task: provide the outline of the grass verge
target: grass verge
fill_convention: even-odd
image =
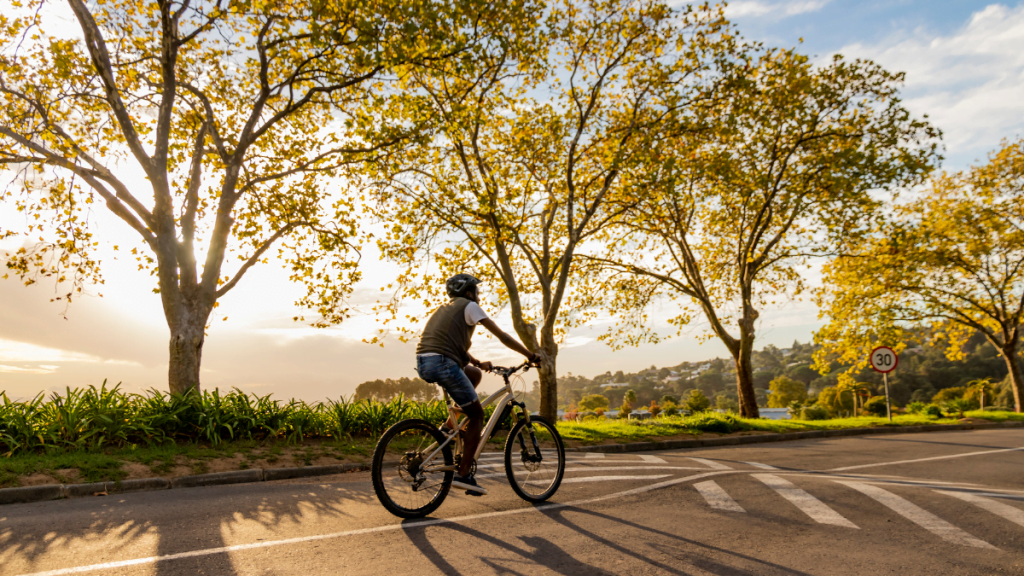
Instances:
[[[376,441],[365,436],[343,441],[309,441],[299,444],[276,442],[234,441],[213,445],[188,443],[72,451],[22,454],[0,459],[0,488],[40,484],[112,481],[135,477],[171,477],[217,471],[349,463],[367,463]],[[559,422],[558,429],[569,446],[652,441],[684,437],[696,437],[705,433],[725,434],[778,433],[878,426],[902,426],[958,423],[955,418],[935,418],[919,415],[897,415],[890,424],[886,418],[865,417],[812,421],[752,419],[737,418],[730,415],[702,414],[688,417],[671,417],[640,421],[614,420],[590,420],[582,422]],[[965,413],[966,417],[996,422],[1024,420],[1024,415],[1011,412],[975,411]],[[498,436],[488,442],[487,450],[501,450],[505,436]]]

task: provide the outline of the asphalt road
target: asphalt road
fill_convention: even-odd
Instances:
[[[571,454],[565,483],[550,503],[534,507],[518,499],[499,477],[483,480],[491,495],[479,498],[453,494],[431,519],[404,522],[389,515],[375,500],[367,473],[244,485],[185,489],[0,507],[0,574],[282,574],[368,574],[389,576],[429,574],[685,574],[748,575],[901,574],[1024,574],[1024,430],[1009,429],[826,439],[721,448],[611,455]]]

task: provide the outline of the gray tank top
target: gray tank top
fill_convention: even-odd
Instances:
[[[468,351],[471,345],[471,340],[475,327],[467,324],[465,320],[465,308],[472,302],[467,298],[457,297],[437,309],[428,320],[416,349],[416,354],[441,354],[457,362],[461,367],[465,367],[469,362],[469,356]]]

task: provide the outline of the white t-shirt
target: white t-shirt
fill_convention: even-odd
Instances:
[[[470,302],[464,310],[464,319],[468,326],[475,326],[483,320],[489,318],[478,304],[474,302]]]

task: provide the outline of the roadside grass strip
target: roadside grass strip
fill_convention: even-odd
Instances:
[[[1000,502],[992,500],[976,494],[961,492],[940,490],[936,490],[936,492],[968,502],[996,515],[1024,527],[1024,511]]]
[[[693,484],[694,488],[701,494],[710,507],[725,511],[745,513],[745,510],[726,492],[713,480],[709,480]]]
[[[866,495],[887,507],[907,519],[950,543],[987,549],[997,549],[996,547],[967,533],[944,520],[905,499],[879,487],[864,483],[847,481],[836,481]]]
[[[856,525],[807,492],[797,487],[787,480],[775,475],[767,474],[752,474],[752,476],[771,488],[794,505],[808,516],[819,523],[858,529]]]

